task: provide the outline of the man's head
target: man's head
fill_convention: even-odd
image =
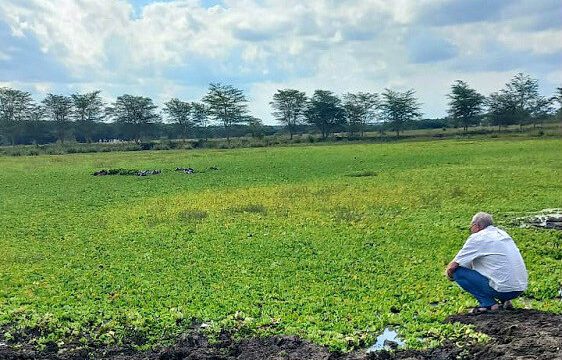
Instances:
[[[491,225],[493,225],[493,220],[491,215],[487,213],[483,212],[478,212],[478,213],[474,215],[471,222],[470,229],[471,233],[476,233],[482,230]]]

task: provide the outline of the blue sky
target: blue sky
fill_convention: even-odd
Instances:
[[[386,88],[398,90],[416,89],[425,117],[440,117],[446,114],[446,96],[453,81],[461,78],[486,95],[501,88],[516,72],[524,72],[540,80],[542,94],[549,95],[562,83],[562,5],[559,0],[477,0],[467,1],[433,0],[298,1],[292,0],[175,0],[161,1],[139,0],[1,0],[0,5],[0,86],[9,86],[29,91],[39,100],[48,92],[67,94],[101,89],[107,102],[124,93],[152,96],[159,105],[173,96],[188,100],[200,100],[210,82],[225,82],[241,88],[249,95],[251,112],[268,123],[273,123],[268,104],[277,88],[298,88],[311,94],[315,89],[329,89],[339,94],[356,91],[382,92]]]

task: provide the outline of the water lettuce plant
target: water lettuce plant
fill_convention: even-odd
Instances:
[[[561,313],[562,303],[557,297],[562,277],[562,237],[560,231],[517,227],[512,220],[522,214],[546,208],[562,207],[561,140],[494,141],[490,140],[246,149],[81,154],[13,158],[0,156],[0,230],[0,336],[7,341],[28,341],[39,348],[69,344],[130,344],[144,348],[168,343],[198,322],[211,337],[226,329],[241,337],[274,334],[294,334],[341,351],[370,345],[384,328],[391,325],[410,347],[435,346],[444,339],[481,341],[484,337],[463,325],[441,323],[447,316],[461,312],[474,301],[442,276],[443,268],[462,245],[468,233],[467,224],[472,214],[481,210],[493,213],[497,222],[511,233],[524,255],[530,274],[530,288],[517,305]],[[160,176],[90,176],[94,171],[106,168],[162,169]],[[187,175],[173,171],[178,167],[216,170]]]

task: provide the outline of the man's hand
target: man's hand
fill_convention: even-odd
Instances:
[[[449,263],[445,271],[445,273],[449,280],[452,281],[454,280],[453,275],[455,271],[459,266],[459,265],[457,262],[453,261]]]

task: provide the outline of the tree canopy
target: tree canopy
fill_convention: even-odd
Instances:
[[[378,94],[366,92],[359,92],[355,93],[348,93],[344,94],[344,104],[343,104],[347,118],[349,131],[351,135],[358,133],[363,134],[368,123],[373,121],[377,118],[377,114],[381,104],[380,103]]]
[[[126,94],[121,96],[117,97],[116,101],[108,109],[108,114],[113,118],[115,122],[123,125],[128,135],[137,142],[139,142],[143,133],[150,124],[161,121],[160,117],[156,112],[157,106],[153,104],[153,102],[151,98],[140,96],[135,96]]]
[[[273,100],[270,104],[274,110],[272,114],[277,121],[285,125],[289,131],[291,140],[296,130],[297,126],[301,124],[304,120],[307,103],[307,97],[304,92],[294,89],[283,89],[277,91],[273,96]]]
[[[10,144],[15,144],[16,138],[21,130],[23,121],[30,119],[30,115],[33,105],[33,101],[30,93],[5,87],[0,87],[0,128],[5,135],[9,140]]]
[[[446,96],[450,99],[448,104],[449,106],[448,113],[456,128],[459,124],[466,131],[469,126],[477,125],[479,123],[481,114],[482,114],[485,97],[479,93],[474,89],[470,88],[466,82],[458,80],[451,86],[451,93]]]
[[[59,95],[49,93],[43,101],[47,118],[54,122],[56,124],[58,140],[63,143],[65,138],[69,121],[70,123],[72,112],[72,101],[70,97]]]
[[[168,120],[179,125],[183,139],[186,139],[190,128],[192,128],[195,124],[192,117],[192,105],[190,102],[182,101],[176,98],[173,98],[164,104],[163,112],[167,115]]]
[[[204,96],[203,101],[207,106],[208,114],[217,121],[222,123],[227,133],[227,139],[230,140],[229,128],[236,124],[244,123],[247,119],[247,100],[242,90],[236,88],[232,86],[219,83],[211,83],[209,87],[208,93]]]
[[[522,73],[517,73],[500,91],[492,93],[487,99],[488,115],[491,124],[500,127],[518,123],[521,127],[531,123],[535,125],[552,115],[552,100],[540,95],[538,91],[538,80]]]
[[[399,136],[406,123],[418,119],[422,115],[420,111],[420,105],[415,97],[415,91],[412,89],[402,92],[387,89],[382,93],[383,101],[381,107],[383,115],[386,120],[394,131],[396,131],[396,135]]]
[[[83,94],[72,94],[71,97],[73,107],[72,114],[74,119],[77,123],[77,130],[89,143],[92,139],[92,134],[94,127],[94,123],[104,120],[105,115],[104,111],[105,105],[100,96],[100,90],[95,91]]]
[[[336,96],[333,92],[326,90],[316,90],[309,102],[305,113],[306,115],[306,120],[309,124],[314,125],[321,131],[322,136],[324,139],[336,131],[342,129],[345,124],[345,113],[340,98]]]

